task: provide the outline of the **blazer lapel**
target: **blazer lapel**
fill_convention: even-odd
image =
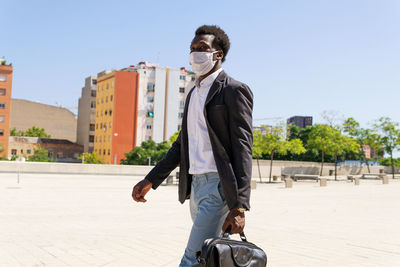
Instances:
[[[221,72],[217,77],[213,83],[208,93],[205,103],[204,108],[206,107],[206,106],[220,89],[224,80],[226,76],[225,72],[223,71],[221,71]]]

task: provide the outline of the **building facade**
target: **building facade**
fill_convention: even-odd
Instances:
[[[153,140],[156,142],[166,141],[177,131],[181,129],[184,105],[187,93],[194,85],[195,78],[193,73],[189,72],[184,68],[177,69],[166,67],[161,67],[155,64],[144,62],[140,62],[137,66],[131,69],[139,74],[138,116],[137,145],[144,141]]]
[[[96,98],[97,76],[90,76],[85,79],[85,85],[82,89],[81,97],[79,98],[78,107],[77,133],[77,143],[84,146],[84,152],[93,153],[94,149],[95,128],[96,110]]]
[[[312,126],[313,122],[313,117],[311,116],[294,116],[287,119],[287,124],[290,125],[295,125],[301,128],[305,128],[308,126]]]
[[[40,147],[48,151],[48,157],[55,161],[62,162],[81,162],[78,158],[83,151],[83,146],[72,142],[68,140],[64,139],[53,139],[33,137],[13,136],[9,136],[9,143],[8,156],[11,160],[11,158],[22,159],[29,159],[29,157],[34,155],[34,150]]]
[[[10,63],[7,65],[4,58],[0,58],[0,157],[7,157],[8,148],[10,131],[10,124],[11,96],[12,88],[13,68]]]
[[[101,71],[97,76],[96,98],[95,102],[94,143],[93,150],[105,164],[119,164],[121,159],[125,158],[124,154],[130,151],[136,146],[147,140],[153,140],[157,142],[167,141],[173,134],[181,128],[185,98],[190,88],[194,86],[194,74],[187,71],[183,68],[179,69],[164,67],[145,62],[116,71]],[[93,129],[93,123],[84,118],[83,112],[88,112],[88,106],[93,107],[92,101],[80,101],[78,116],[78,136],[82,134],[82,140],[88,139],[87,134],[80,128]]]
[[[97,81],[96,110],[94,146],[94,153],[98,154],[100,159],[107,164],[119,164],[120,160],[124,157],[124,153],[128,152],[136,146],[138,88],[138,73],[125,71],[106,71],[98,74]]]
[[[66,108],[62,107],[44,104],[21,99],[12,99],[11,101],[10,128],[16,128],[17,131],[21,130],[25,131],[33,126],[44,128],[47,134],[51,135],[51,138],[60,139],[66,139],[72,142],[76,142],[77,126],[77,120],[75,114]]]

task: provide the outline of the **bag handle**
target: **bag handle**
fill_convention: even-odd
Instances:
[[[224,238],[229,238],[230,233],[231,229],[230,225],[226,230],[224,234],[223,235]],[[244,231],[239,234],[242,241],[244,242],[248,242],[248,241],[244,233]]]

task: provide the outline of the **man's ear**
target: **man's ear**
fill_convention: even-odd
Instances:
[[[221,60],[221,62],[224,56],[223,52],[222,50],[218,50],[217,53],[215,53],[213,57],[214,57],[214,60]]]

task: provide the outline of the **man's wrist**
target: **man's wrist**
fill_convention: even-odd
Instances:
[[[231,209],[231,211],[235,211],[243,214],[245,213],[246,209],[242,208],[235,208]]]

